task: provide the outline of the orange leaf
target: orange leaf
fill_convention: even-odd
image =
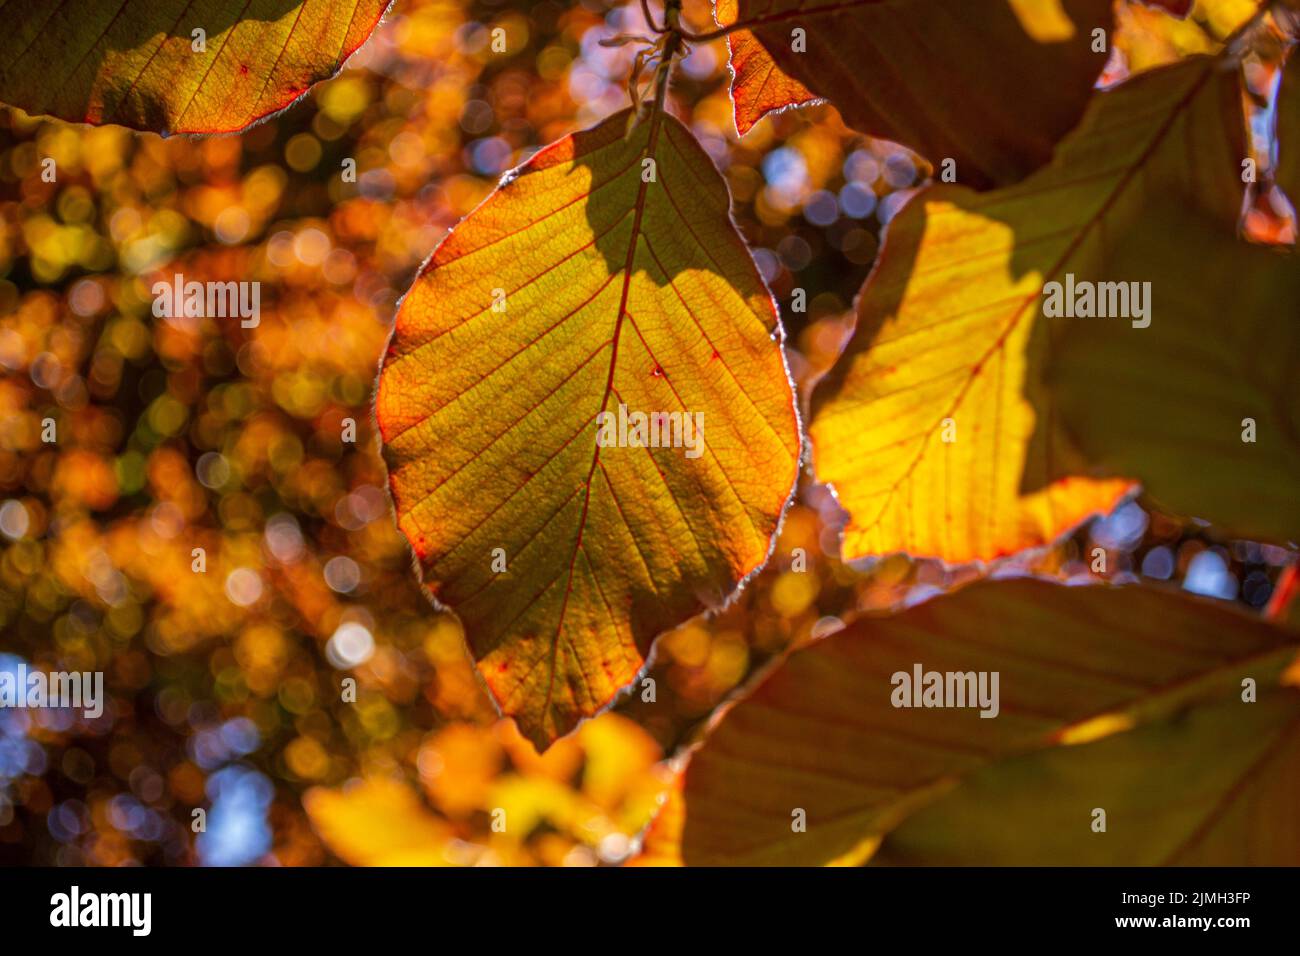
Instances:
[[[1111,28],[1111,0],[963,0],[953,3],[930,0],[739,0],[738,22],[755,22],[753,32],[783,74],[836,105],[849,126],[867,134],[904,144],[937,165],[947,158],[955,161],[956,181],[978,188],[1016,182],[1048,161],[1058,140],[1076,125],[1106,61],[1106,52],[1094,52],[1093,30]]]
[[[110,123],[164,134],[235,132],[294,103],[315,83],[334,75],[372,32],[392,0],[230,0],[197,5],[186,0],[19,0],[4,7],[10,26],[0,37],[0,100],[33,113],[97,125]]]
[[[728,34],[729,60],[732,75],[731,91],[737,132],[743,136],[766,114],[816,101],[818,97],[779,68],[756,37],[750,31],[743,30]],[[716,0],[714,19],[722,26],[736,22],[737,0]]]
[[[659,112],[628,132],[629,111],[563,139],[532,157],[443,241],[402,303],[378,386],[377,411],[399,526],[411,542],[432,595],[460,615],[479,668],[501,708],[540,749],[604,707],[641,670],[654,636],[705,609],[722,607],[738,584],[764,564],[796,477],[801,441],[774,303],[729,215],[728,189],[707,155],[680,122]],[[672,417],[650,420],[641,434],[634,415]]]

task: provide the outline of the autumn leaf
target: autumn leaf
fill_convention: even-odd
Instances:
[[[1050,358],[1045,378],[1062,422],[1089,461],[1109,474],[1139,477],[1152,500],[1169,512],[1193,515],[1236,537],[1284,543],[1300,539],[1300,377],[1300,328],[1290,317],[1300,316],[1300,271],[1293,255],[1240,242],[1233,234],[1170,206],[1149,207],[1106,258],[1105,275],[1149,284],[1150,326],[1135,332],[1100,320],[1069,322]]]
[[[335,75],[349,56],[369,37],[392,0],[229,0],[197,5],[185,0],[53,0],[13,0],[3,6],[11,26],[0,38],[0,101],[32,113],[96,125],[110,123],[161,133],[213,133],[237,131],[292,104],[315,83]]]
[[[785,74],[775,63],[756,37],[746,29],[728,34],[729,63],[732,74],[731,87],[735,127],[743,137],[764,115],[815,101],[819,98],[798,81]],[[738,0],[717,0],[714,13],[716,22],[724,26],[736,22]]]
[[[400,781],[381,776],[358,781],[342,789],[315,787],[303,794],[303,806],[316,830],[333,851],[354,866],[443,866],[451,864],[445,848],[456,837],[451,825],[428,810],[413,790]]]
[[[1122,479],[1098,477],[1067,435],[1042,381],[1044,361],[1058,350],[1056,339],[1070,322],[1103,323],[1107,335],[1147,336],[1128,319],[1045,319],[1043,293],[1048,284],[1114,278],[1101,274],[1104,252],[1142,216],[1144,204],[1161,191],[1203,208],[1228,235],[1234,234],[1241,203],[1244,122],[1236,73],[1203,56],[1145,74],[1096,97],[1079,129],[1064,141],[1051,165],[1014,187],[983,194],[945,183],[923,190],[891,221],[879,260],[857,300],[858,327],[844,354],[814,393],[809,430],[817,478],[831,484],[851,517],[841,543],[846,560],[900,552],[958,562],[989,560],[1052,541],[1090,515],[1111,509],[1132,486]]]
[[[443,241],[402,303],[378,387],[377,412],[400,527],[411,542],[433,597],[460,614],[479,669],[500,706],[540,748],[604,706],[640,671],[654,636],[702,610],[722,607],[739,584],[764,563],[797,474],[800,436],[774,303],[729,215],[729,193],[707,154],[676,119],[655,110],[628,133],[629,111],[556,143],[534,156]],[[642,422],[640,439],[632,415],[673,417]]]
[[[1294,866],[1300,857],[1294,810],[1300,793],[1294,768],[1300,760],[1300,690],[1270,687],[1258,703],[1247,704],[1238,699],[1198,707],[1089,744],[1039,751],[975,773],[951,793],[924,808],[885,838],[872,863],[900,865],[952,865]],[[1093,831],[1097,810],[1104,812],[1105,832]]]
[[[653,818],[641,836],[639,850],[626,864],[632,867],[679,867],[684,865],[681,853],[681,837],[685,822],[684,774],[678,772],[672,779],[670,787],[663,793]]]
[[[862,860],[901,824],[897,859],[943,841],[943,862],[1001,862],[1035,853],[1031,843],[1042,838],[1058,853],[1049,862],[1162,862],[1176,856],[1223,864],[1296,859],[1295,830],[1267,830],[1288,818],[1297,797],[1295,774],[1275,776],[1262,786],[1271,795],[1261,805],[1238,785],[1259,789],[1248,776],[1259,761],[1296,755],[1300,694],[1276,684],[1300,646],[1300,635],[1221,604],[1155,588],[1106,586],[1074,587],[1028,578],[984,581],[893,615],[868,616],[792,655],[717,720],[685,770],[681,851],[686,864],[799,865]],[[926,673],[985,673],[983,705],[916,707]],[[1197,827],[1213,822],[1237,836],[1252,806],[1271,811],[1244,842],[1206,837]],[[1091,810],[1107,807],[1109,837],[1091,832]],[[1244,703],[1242,680],[1254,680],[1259,703]],[[1271,848],[1259,837],[1268,832],[1289,834]],[[907,685],[920,669],[922,682],[905,694]],[[974,807],[995,794],[1003,802]],[[924,837],[908,829],[914,818]]]
[[[737,118],[795,103],[798,93],[784,82],[790,78],[838,107],[846,123],[859,131],[906,145],[938,166],[945,160],[954,160],[956,181],[978,188],[1015,183],[1050,159],[1056,144],[1080,119],[1094,84],[1106,61],[1106,52],[1094,52],[1093,30],[1110,30],[1111,0],[964,0],[959,4],[920,0],[892,3],[875,0],[739,0],[737,22],[755,24],[752,31],[775,63],[775,74],[758,61],[741,40],[746,75],[738,71]]]
[[[1119,67],[1120,76],[1133,75],[1194,55],[1218,53],[1222,48],[1222,41],[1258,11],[1258,0],[1202,0],[1194,7],[1196,15],[1188,15],[1193,8],[1191,3],[1180,4],[1176,1],[1169,3],[1153,3],[1148,6],[1137,3],[1120,3],[1116,5],[1116,26],[1113,43],[1120,57],[1110,65]]]

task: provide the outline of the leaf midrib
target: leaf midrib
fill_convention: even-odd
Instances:
[[[605,385],[600,406],[593,420],[606,410],[613,387],[621,335],[627,310],[636,252],[648,190],[649,182],[643,173],[639,181],[627,252],[623,268],[623,279],[619,308],[611,341],[611,352]],[[583,502],[567,569],[565,590],[549,654],[547,691],[542,708],[542,721],[551,710],[556,674],[556,661],[569,599],[571,595],[578,553],[581,549],[591,497],[592,480],[599,461],[600,445],[598,440],[593,439],[593,455],[586,478]],[[641,158],[642,166],[647,158],[655,162],[655,153],[662,124],[662,106],[657,103],[651,109],[646,149]],[[657,178],[657,161],[653,166]]]

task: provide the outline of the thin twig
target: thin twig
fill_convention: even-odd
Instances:
[[[655,22],[650,9],[648,0],[640,0],[640,3],[644,18],[648,26],[654,33],[661,34],[668,32],[667,26],[658,26]]]

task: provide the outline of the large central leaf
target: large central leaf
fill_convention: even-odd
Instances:
[[[774,304],[730,218],[728,190],[707,155],[680,122],[658,112],[629,132],[626,111],[539,152],[445,239],[402,304],[378,388],[377,409],[397,512],[436,599],[460,613],[482,674],[503,710],[541,747],[602,707],[641,669],[654,636],[703,609],[720,607],[743,579],[763,564],[797,474],[800,438]],[[598,441],[600,413],[686,416],[703,427],[696,447],[632,447],[602,446]]]
[[[1200,57],[1148,73],[1097,97],[1079,128],[1064,141],[1052,163],[1017,186],[980,194],[960,186],[938,185],[918,194],[890,224],[882,253],[858,300],[858,328],[848,349],[814,395],[810,433],[818,478],[831,483],[852,517],[842,539],[847,559],[902,551],[957,562],[992,559],[1051,541],[1092,513],[1110,509],[1130,487],[1121,479],[1095,477],[1066,433],[1043,381],[1045,363],[1069,322],[1100,324],[1100,334],[1138,349],[1152,333],[1126,318],[1050,318],[1043,314],[1047,283],[1141,280],[1142,274],[1106,275],[1106,254],[1161,193],[1202,210],[1215,227],[1232,236],[1240,213],[1244,123],[1236,74],[1212,58]],[[1173,320],[1163,311],[1155,322]]]
[[[0,100],[31,112],[91,124],[114,123],[137,129],[171,133],[233,132],[290,105],[314,83],[332,76],[373,31],[391,0],[29,0],[0,0],[0,13],[7,26],[0,36]]]

